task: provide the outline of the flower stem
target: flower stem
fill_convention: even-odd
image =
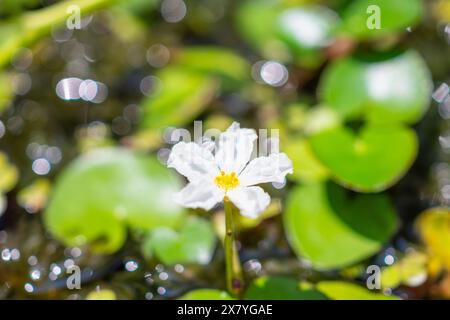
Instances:
[[[227,289],[230,294],[234,297],[238,297],[240,294],[242,286],[242,277],[241,273],[239,257],[236,249],[235,242],[235,229],[233,221],[233,216],[234,206],[229,200],[225,199],[224,203],[225,213],[225,234],[224,245],[225,249],[226,271],[226,275]]]

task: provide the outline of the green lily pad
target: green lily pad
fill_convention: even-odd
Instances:
[[[176,231],[165,227],[154,230],[146,240],[143,248],[145,254],[155,254],[164,264],[187,263],[191,263],[206,264],[210,262],[215,247],[216,241],[214,230],[210,222],[204,219],[196,217],[189,217],[183,224],[180,231]]]
[[[328,46],[334,41],[334,36],[340,22],[337,14],[329,8],[317,5],[308,5],[289,8],[281,12],[277,18],[276,24],[277,34],[282,41],[291,49],[296,62],[301,65],[311,67],[316,67],[325,59],[320,50],[321,49]]]
[[[289,8],[281,12],[277,21],[277,27],[280,37],[289,44],[289,46],[295,50],[300,51],[323,48],[328,46],[334,39],[334,34],[339,24],[339,18],[335,12],[325,7],[316,5],[305,6]]]
[[[311,137],[310,142],[313,150],[318,159],[330,170],[331,174],[336,181],[344,186],[360,192],[376,192],[384,190],[400,179],[411,166],[416,156],[417,150],[417,139],[414,131],[405,127],[393,125],[386,126],[376,125],[367,125],[361,129],[359,133],[355,135],[349,128],[339,127],[323,131]]]
[[[190,122],[198,116],[208,105],[211,100],[215,97],[218,87],[218,83],[217,79],[205,74],[172,66],[162,70],[155,75],[159,80],[155,93],[151,96],[145,99],[142,104],[144,115],[142,124],[143,128],[157,130],[169,126],[180,126]]]
[[[246,60],[233,51],[225,48],[210,46],[195,46],[185,48],[175,56],[175,62],[181,67],[201,72],[214,74],[235,82],[241,82],[250,79],[250,66]]]
[[[355,284],[347,282],[341,281],[320,281],[316,286],[316,288],[330,298],[334,300],[400,300],[400,298],[396,296],[388,296],[380,293],[374,292]]]
[[[342,31],[359,39],[373,38],[392,34],[398,32],[405,32],[406,28],[416,25],[420,20],[423,14],[423,1],[419,0],[353,0],[343,12],[343,24]],[[372,23],[372,18],[379,10],[380,17],[380,29],[374,28]]]
[[[355,59],[344,59],[333,63],[325,70],[321,78],[319,89],[322,100],[340,114],[347,118],[354,118],[362,114],[362,105],[364,105],[366,99],[365,86],[363,81],[364,77],[363,67],[362,67],[360,62]],[[352,88],[352,90],[346,90],[346,88]]]
[[[372,122],[397,122],[414,123],[421,119],[429,106],[432,89],[432,83],[429,70],[422,58],[414,51],[408,51],[401,54],[382,59],[369,61],[360,57],[346,58],[335,62],[326,69],[319,85],[319,94],[324,102],[345,117],[351,119],[363,116]]]
[[[292,175],[288,175],[288,178],[291,179],[302,182],[318,181],[322,181],[328,178],[329,174],[328,170],[316,157],[307,139],[300,138],[295,139],[290,139],[283,142],[283,150],[292,161],[294,170]]]
[[[124,149],[115,148],[92,151],[80,157],[67,167],[57,180],[52,193],[49,205],[45,212],[45,223],[49,231],[65,244],[70,246],[90,244],[93,250],[104,252],[112,252],[120,248],[125,239],[127,226],[144,230],[152,230],[162,226],[173,227],[179,224],[185,212],[173,203],[170,196],[181,188],[179,181],[172,173],[152,157],[136,154]]]
[[[308,259],[318,269],[334,269],[348,266],[371,256],[381,249],[397,229],[397,221],[394,210],[388,198],[384,195],[379,194],[373,195],[358,195],[350,197],[344,189],[332,183],[322,184],[318,182],[297,187],[291,192],[288,198],[286,211],[283,217],[286,234],[291,246],[298,256]]]
[[[235,300],[231,297],[230,297],[228,293],[224,291],[213,289],[198,289],[189,292],[178,299],[181,300]]]
[[[251,283],[245,294],[245,299],[254,300],[323,300],[328,298],[315,289],[307,288],[302,288],[297,280],[288,278],[287,277],[277,276],[269,277],[265,276],[256,279]]]
[[[339,113],[334,110],[324,106],[319,105],[309,109],[305,116],[305,122],[303,126],[303,132],[308,136],[324,130],[330,128],[339,127],[342,123],[342,119]]]

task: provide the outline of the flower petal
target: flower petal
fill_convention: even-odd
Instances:
[[[211,181],[207,180],[198,180],[200,181],[191,182],[179,192],[175,194],[174,199],[176,203],[185,207],[192,208],[201,208],[207,210],[212,209],[217,203],[222,201],[225,195],[224,190],[217,187]]]
[[[207,149],[202,147],[196,143],[192,142],[187,143],[185,142],[178,142],[172,149],[167,164],[169,168],[175,168],[178,172],[186,177],[190,182],[205,179],[213,180],[219,173],[219,169],[211,152]]]
[[[262,183],[275,182],[282,183],[285,179],[286,174],[293,173],[292,162],[285,153],[275,153],[268,156],[256,158],[251,161],[239,176],[239,182],[241,186],[249,186]]]
[[[215,157],[220,169],[226,173],[234,172],[238,175],[248,162],[253,150],[253,144],[257,137],[256,132],[252,129],[247,129],[245,128],[241,129],[239,123],[234,122],[226,131],[219,136],[218,149]]]
[[[236,207],[240,209],[241,215],[251,218],[256,218],[262,211],[266,209],[270,202],[270,198],[269,194],[265,192],[262,188],[254,186],[252,187],[238,187],[234,189],[228,190],[227,196],[230,200]]]

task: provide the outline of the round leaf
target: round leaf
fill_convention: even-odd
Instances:
[[[398,122],[415,123],[423,116],[429,105],[432,88],[432,83],[430,73],[423,59],[415,51],[408,51],[397,56],[371,61],[357,57],[343,59],[335,62],[326,69],[320,83],[319,92],[324,102],[347,118],[354,118],[361,115],[373,122]]]
[[[339,23],[339,19],[336,13],[325,7],[314,5],[290,8],[281,12],[277,20],[277,25],[280,36],[285,41],[295,50],[302,51],[312,49],[319,49],[327,46],[334,40],[334,33]]]
[[[314,289],[302,289],[298,281],[285,277],[278,276],[274,277],[265,277],[256,278],[250,285],[245,294],[245,299],[254,300],[319,300],[328,299],[322,294]]]
[[[288,178],[300,181],[324,181],[328,176],[328,169],[320,163],[311,149],[311,147],[308,141],[304,139],[299,138],[297,139],[291,139],[284,142],[283,146],[283,150],[292,161],[294,170],[292,175],[288,175]]]
[[[59,177],[54,188],[49,205],[45,213],[45,221],[48,228],[56,237],[68,245],[82,245],[89,242],[94,250],[108,252],[116,251],[123,243],[126,238],[126,225],[145,230],[150,230],[163,226],[173,227],[179,223],[184,213],[171,199],[171,195],[179,190],[181,186],[175,176],[155,159],[151,157],[135,154],[124,149],[103,149],[90,152],[75,160]]]
[[[334,184],[330,183],[326,184],[315,183],[295,188],[288,197],[286,213],[283,217],[286,233],[289,241],[296,254],[309,260],[316,267],[322,269],[333,269],[348,266],[369,257],[379,251],[385,242],[393,235],[397,227],[395,212],[386,196],[382,195],[358,195],[351,198],[347,195],[345,190]]]
[[[320,84],[320,94],[325,103],[326,103],[340,114],[348,118],[353,118],[360,115],[362,112],[362,107],[366,100],[365,86],[363,81],[364,77],[364,71],[360,62],[355,59],[344,59],[333,63],[324,72]],[[347,89],[351,87],[351,91]]]
[[[316,67],[322,62],[324,57],[319,50],[331,44],[334,39],[334,34],[339,24],[339,19],[336,13],[326,7],[315,5],[310,5],[298,7],[290,8],[281,12],[277,19],[277,33],[279,37],[292,51],[297,63],[304,66],[311,67]]]
[[[362,128],[356,136],[350,129],[339,127],[323,131],[311,137],[310,143],[316,156],[331,172],[334,179],[344,186],[360,192],[372,192],[384,190],[400,179],[409,168],[416,157],[417,149],[417,139],[413,130],[394,125],[386,126],[369,125]]]
[[[194,217],[190,217],[184,222],[180,231],[178,232],[168,228],[158,228],[151,233],[144,246],[144,250],[152,252],[165,264],[186,263],[192,263],[207,264],[211,259],[216,241],[214,230],[210,222],[204,219]]]
[[[223,77],[227,79],[239,82],[247,80],[250,76],[250,67],[247,61],[231,50],[219,47],[209,46],[197,46],[193,47],[189,47],[184,49],[175,56],[175,61],[179,66],[201,72],[215,74]]]

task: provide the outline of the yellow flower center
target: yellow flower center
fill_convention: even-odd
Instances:
[[[225,172],[221,171],[220,175],[216,176],[214,180],[214,183],[219,187],[223,189],[225,189],[226,192],[230,189],[236,188],[239,184],[239,181],[234,171],[229,174],[225,174]]]

